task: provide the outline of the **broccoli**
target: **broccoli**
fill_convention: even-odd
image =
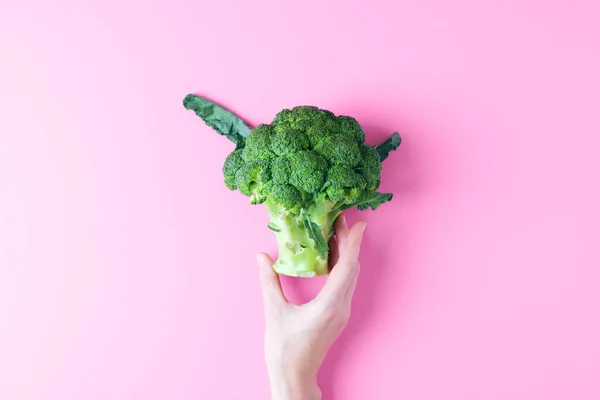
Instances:
[[[363,210],[376,208],[392,199],[392,193],[378,193],[383,160],[400,145],[401,140],[397,131],[380,145],[372,146],[365,143],[365,133],[357,121],[350,116],[337,116],[331,112],[312,106],[300,106],[280,111],[270,124],[261,124],[253,129],[236,115],[206,98],[191,94],[184,98],[184,107],[195,112],[207,125],[233,142],[237,146],[227,157],[222,169],[225,186],[231,190],[238,190],[250,199],[250,204],[264,204],[270,216],[269,228],[275,232],[279,253],[274,269],[280,274],[292,276],[309,277],[328,275],[328,242],[334,234],[334,222],[343,210],[354,207]]]

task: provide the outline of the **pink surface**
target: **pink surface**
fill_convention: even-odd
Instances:
[[[398,129],[405,141],[385,165],[383,190],[396,192],[395,200],[374,212],[349,214],[369,221],[351,323],[331,353],[320,376],[325,399],[359,400],[370,399],[600,399],[600,258],[598,254],[600,215],[600,50],[599,5],[592,1],[497,1],[344,2],[220,1],[206,2],[38,1],[3,1],[0,14],[0,400],[268,399],[268,385],[262,359],[262,312],[253,253],[274,250],[274,238],[265,227],[266,213],[224,187],[219,169],[231,143],[213,133],[180,103],[187,92],[204,93],[230,106],[253,123],[268,121],[280,108],[308,103],[357,117],[366,127],[371,144]],[[286,290],[296,299],[305,299],[321,282],[286,280]]]

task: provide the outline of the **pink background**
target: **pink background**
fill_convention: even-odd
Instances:
[[[265,226],[267,213],[224,187],[219,169],[232,146],[180,105],[187,92],[203,93],[223,102],[253,123],[268,122],[280,108],[309,103],[356,117],[366,127],[371,144],[399,129],[405,142],[385,164],[383,190],[396,192],[395,200],[374,212],[351,212],[348,219],[366,218],[368,224],[351,323],[328,357],[319,379],[326,399],[579,399],[600,399],[600,233],[600,31],[597,1],[529,1],[429,0],[416,2],[284,1],[2,1],[0,11],[0,400],[267,399],[268,387],[262,356],[263,319],[254,256],[258,250],[274,251],[274,239]],[[285,279],[285,289],[295,301],[308,298],[322,282]]]

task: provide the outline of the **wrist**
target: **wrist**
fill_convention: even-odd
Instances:
[[[316,375],[301,373],[297,371],[285,371],[279,369],[275,370],[269,369],[269,377],[271,390],[272,400],[321,400],[321,393],[317,383]]]

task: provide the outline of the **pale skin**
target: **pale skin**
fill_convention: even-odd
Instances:
[[[336,222],[336,237],[330,244],[333,267],[322,290],[312,301],[302,305],[297,305],[290,302],[284,296],[278,276],[272,268],[273,260],[265,253],[257,254],[266,319],[265,342],[265,356],[271,387],[272,400],[321,400],[321,392],[317,384],[317,373],[330,347],[343,331],[349,320],[352,300],[360,270],[360,265],[358,259],[361,242],[366,223],[361,220],[349,228],[342,214]]]

